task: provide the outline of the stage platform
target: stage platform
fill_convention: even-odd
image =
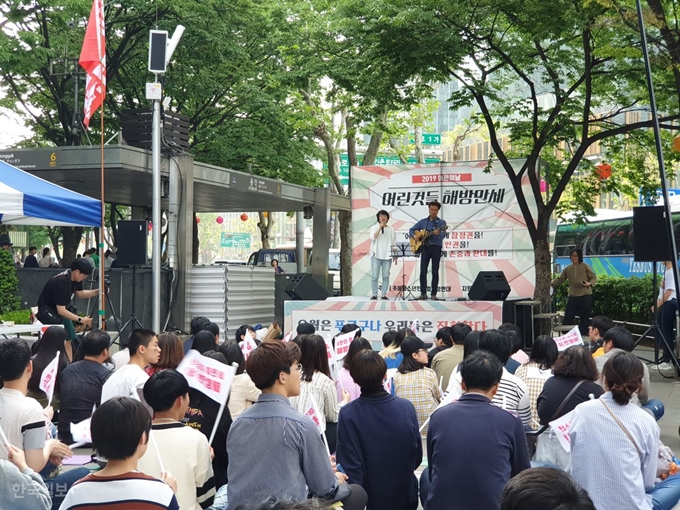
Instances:
[[[438,329],[461,322],[468,324],[474,330],[483,330],[496,328],[503,323],[503,301],[375,301],[365,297],[346,296],[322,301],[284,301],[284,331],[294,330],[300,322],[311,322],[320,334],[334,336],[347,323],[353,323],[362,328],[363,336],[371,341],[380,341],[386,331],[409,327],[414,320],[419,320],[419,336],[426,341],[432,341]]]

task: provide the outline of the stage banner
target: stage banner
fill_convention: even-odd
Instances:
[[[318,334],[335,336],[346,323],[357,324],[362,330],[362,335],[370,341],[379,342],[386,331],[409,327],[414,319],[418,319],[419,331],[417,336],[426,341],[432,340],[440,328],[462,322],[466,323],[474,330],[480,331],[499,327],[502,322],[502,302],[492,301],[479,302],[413,301],[380,301],[332,300],[322,301],[284,301],[284,322],[286,331],[294,331],[298,324],[306,322],[314,325]]]
[[[409,228],[428,215],[427,203],[437,199],[442,205],[439,217],[446,221],[449,226],[443,246],[437,297],[449,298],[466,297],[475,278],[480,271],[503,271],[512,289],[510,298],[533,297],[535,281],[534,254],[533,247],[510,180],[497,162],[486,172],[488,161],[452,163],[353,167],[351,174],[352,201],[353,279],[352,296],[370,296],[371,263],[369,230],[376,222],[376,213],[383,208],[390,214],[389,224],[396,229],[398,245],[409,245]],[[389,297],[395,297],[403,285],[417,297],[420,293],[419,278],[421,261],[407,249],[405,258],[400,256],[396,265],[391,264]],[[536,209],[528,178],[524,178],[522,185],[523,192],[535,217]],[[431,268],[428,274],[428,295],[431,294]],[[524,162],[516,159],[512,166],[519,169]]]

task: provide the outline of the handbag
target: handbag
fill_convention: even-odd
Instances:
[[[548,423],[536,431],[526,431],[527,441],[527,447],[529,454],[529,458],[533,458],[536,452],[537,440],[538,436],[545,432],[550,426]],[[566,396],[548,421],[550,422],[559,417],[560,413],[578,389],[585,381],[583,378],[582,380],[578,381]]]

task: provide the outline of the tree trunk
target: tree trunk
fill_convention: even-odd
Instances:
[[[61,234],[61,230],[60,227],[52,227],[48,226],[48,234],[50,238],[52,245],[55,259],[60,266],[61,264],[61,253],[59,249],[59,238]]]
[[[72,262],[76,259],[77,252],[83,233],[83,227],[61,227],[61,231],[63,240],[63,256],[61,262],[62,267],[70,267]],[[56,244],[55,246],[55,254],[56,252]]]
[[[545,312],[550,311],[550,304],[551,298],[550,293],[552,274],[551,255],[548,240],[547,218],[544,222],[540,219],[536,239],[533,240],[536,277],[534,299],[541,301],[541,312]],[[551,321],[547,320],[539,320],[537,326],[536,335],[546,335],[550,334],[550,328]],[[545,222],[545,226],[540,224]]]
[[[425,162],[423,150],[422,139],[422,127],[417,125],[414,129],[414,137],[415,151],[416,163],[420,164]]]
[[[267,249],[271,248],[269,238],[269,234],[273,225],[274,221],[271,212],[258,212],[259,220],[257,225],[260,231],[262,246],[263,249]]]
[[[352,215],[351,211],[338,211],[341,249],[340,255],[341,283],[341,295],[351,295],[352,289],[352,233],[351,229]]]

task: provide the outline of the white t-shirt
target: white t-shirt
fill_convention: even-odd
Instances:
[[[26,451],[44,448],[46,438],[45,418],[42,407],[35,399],[26,396],[18,390],[3,388],[0,392],[0,423],[11,445]],[[7,451],[4,446],[0,444],[0,458],[7,459]]]
[[[384,233],[378,234],[377,238],[374,236],[377,231],[382,228],[380,224],[377,223],[370,228],[371,255],[380,260],[389,260],[393,255],[392,249],[396,242],[396,237],[394,229],[388,225],[384,227]]]
[[[666,301],[676,298],[675,280],[674,280],[672,267],[666,270],[660,288],[658,298],[659,300],[663,299],[666,290],[672,290],[672,293]]]
[[[104,384],[102,388],[101,401],[102,404],[108,400],[115,397],[132,397],[139,400],[138,389],[141,389],[149,378],[145,371],[135,364],[128,364],[115,371]]]

